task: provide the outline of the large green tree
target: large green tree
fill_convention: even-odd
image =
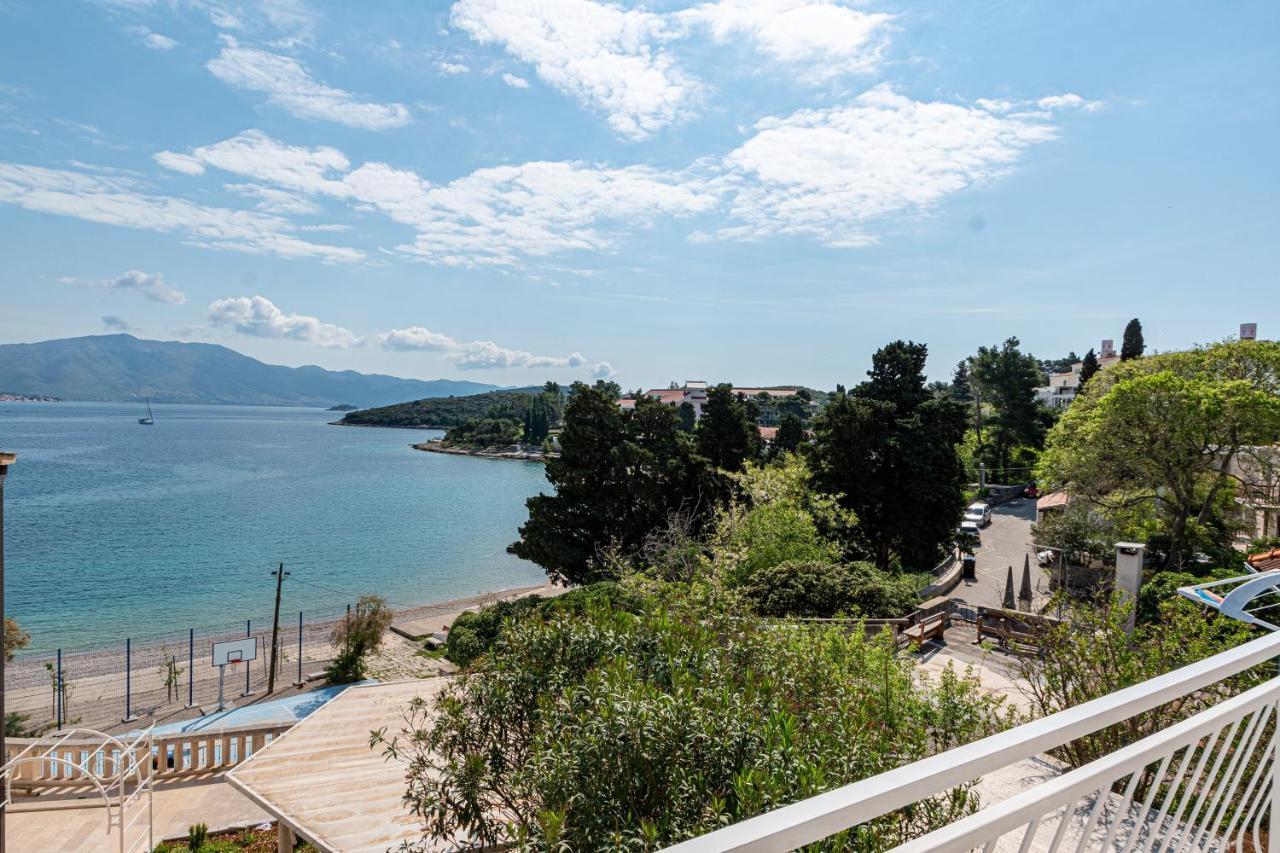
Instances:
[[[1088,383],[1100,370],[1100,365],[1094,349],[1090,348],[1082,360],[1080,373],[1078,379],[1078,386],[1077,391],[1083,390]]]
[[[1134,318],[1129,321],[1124,330],[1120,355],[1121,360],[1125,361],[1141,357],[1145,350],[1145,345],[1141,323],[1138,318]]]
[[[737,395],[729,384],[723,383],[710,388],[696,430],[696,439],[699,452],[718,469],[731,472],[741,471],[748,460],[757,458],[760,454],[761,442],[753,404]]]
[[[808,446],[814,488],[837,497],[843,507],[855,513],[860,522],[851,531],[850,551],[873,561],[883,571],[898,561],[911,568],[928,567],[952,538],[962,511],[965,474],[957,449],[966,429],[964,404],[927,394],[924,383],[925,345],[898,341],[876,352],[868,379],[851,393],[838,395],[814,421],[814,442]]]
[[[1185,352],[1157,355],[1116,365],[1092,380],[1089,393],[1077,399],[1051,432],[1041,463],[1041,479],[1062,486],[1123,521],[1146,512],[1158,523],[1158,533],[1168,541],[1165,569],[1176,569],[1188,561],[1198,534],[1212,521],[1236,483],[1239,458],[1280,441],[1280,343],[1241,341]]]
[[[792,452],[800,447],[804,439],[804,428],[801,419],[795,415],[789,413],[782,416],[778,426],[778,430],[773,441],[773,449],[775,453]]]
[[[982,401],[994,408],[995,415],[989,422],[987,437],[990,448],[987,460],[1000,477],[1011,466],[1014,450],[1020,447],[1041,448],[1045,434],[1047,415],[1036,399],[1035,390],[1041,383],[1042,375],[1039,363],[1034,357],[1021,351],[1019,339],[1011,337],[998,346],[980,348],[972,360],[971,380],[980,389]]]
[[[529,516],[510,552],[541,565],[553,580],[580,583],[610,576],[610,555],[635,553],[652,531],[666,525],[675,513],[702,518],[713,510],[714,485],[705,460],[698,456],[690,436],[680,430],[675,408],[648,397],[639,398],[633,411],[625,412],[617,406],[617,386],[599,382],[595,387],[575,383],[570,393],[559,438],[561,453],[546,462],[547,477],[555,493],[534,496],[527,501]]]

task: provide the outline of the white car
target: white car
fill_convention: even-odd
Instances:
[[[966,510],[964,518],[965,522],[972,521],[979,527],[984,527],[990,524],[992,519],[992,511],[989,505],[980,501],[969,506]]]
[[[980,525],[975,521],[966,516],[959,526],[957,533],[961,536],[971,536],[976,538],[980,541]]]

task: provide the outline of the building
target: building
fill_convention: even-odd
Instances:
[[[680,388],[652,389],[643,392],[644,396],[675,406],[689,403],[694,409],[695,420],[701,419],[703,407],[706,403],[709,385],[706,381],[696,380],[689,380]],[[795,397],[798,392],[796,388],[762,388],[733,386],[735,393],[742,397],[750,398],[764,394],[775,399],[784,399]],[[623,410],[634,409],[636,401],[634,397],[623,397],[617,402]],[[811,413],[817,410],[817,403],[810,402]]]
[[[1080,387],[1080,375],[1083,365],[1083,361],[1072,364],[1070,371],[1049,375],[1049,385],[1036,389],[1037,398],[1048,407],[1058,409],[1065,409],[1074,399]],[[1121,359],[1115,349],[1113,339],[1103,339],[1097,356],[1100,369],[1105,369]]]
[[[1233,458],[1230,473],[1237,486],[1236,502],[1239,509],[1242,528],[1237,539],[1237,547],[1246,548],[1253,540],[1280,536],[1280,446],[1245,448]]]

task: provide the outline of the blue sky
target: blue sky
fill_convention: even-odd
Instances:
[[[268,361],[513,384],[611,375],[628,388],[687,378],[823,386],[859,381],[875,347],[898,336],[928,342],[937,378],[977,347],[1015,335],[1042,358],[1083,351],[1141,316],[1150,346],[1167,349],[1225,337],[1250,320],[1269,338],[1280,328],[1278,274],[1280,8],[1273,3],[855,3],[842,0],[672,0],[644,5],[587,0],[468,0],[366,4],[227,0],[0,0],[0,233],[5,234],[0,339],[9,343],[124,329],[145,337],[219,342]]]

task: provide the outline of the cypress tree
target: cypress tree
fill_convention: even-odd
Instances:
[[[1141,357],[1145,349],[1145,345],[1141,323],[1138,318],[1134,318],[1129,321],[1124,330],[1120,357],[1122,361]]]
[[[1094,350],[1091,348],[1086,354],[1082,362],[1079,382],[1077,393],[1083,390],[1090,379],[1099,372],[1100,366]]]

